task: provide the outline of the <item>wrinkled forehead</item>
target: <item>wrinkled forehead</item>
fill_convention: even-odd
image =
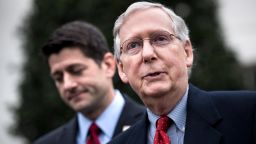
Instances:
[[[172,15],[171,12],[168,11],[172,11],[164,7],[156,6],[152,7],[147,6],[143,7],[135,7],[129,8],[118,18],[116,22],[117,22],[117,26],[116,26],[119,31],[122,26],[127,20],[128,19],[130,19],[131,15],[133,15],[137,13],[150,10],[155,9],[156,9],[164,13],[169,16],[170,20],[173,21],[172,19]]]
[[[125,17],[125,18],[121,26],[120,27],[119,32],[120,40],[122,41],[125,39],[136,36],[140,36],[143,37],[149,34],[149,33],[153,33],[155,31],[166,31],[172,33],[173,31],[173,26],[172,20],[168,14],[163,10],[160,8],[149,8],[145,9],[135,10]]]

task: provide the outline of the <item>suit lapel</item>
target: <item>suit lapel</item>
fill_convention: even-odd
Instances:
[[[219,144],[222,135],[214,128],[214,125],[221,120],[221,117],[219,113],[211,99],[206,92],[200,90],[191,85],[190,84],[189,91],[187,109],[187,114],[186,127],[184,140],[184,144]]]
[[[57,141],[59,141],[56,143],[65,144],[76,144],[76,140],[77,128],[78,130],[77,125],[77,119],[75,118],[73,119],[64,127],[60,136]]]
[[[124,106],[121,114],[115,129],[113,137],[114,137],[120,133],[123,132],[124,128],[123,130],[124,127],[129,127],[136,122],[136,121],[140,119],[144,110],[144,108],[143,108],[129,99],[127,96],[123,96],[125,100],[125,104]]]
[[[139,121],[137,121],[139,122],[135,124],[133,128],[134,128],[132,132],[129,136],[126,143],[124,144],[147,144],[147,138],[149,123],[148,119],[147,114],[144,114],[143,118]]]
[[[129,126],[134,123],[140,118],[141,118],[142,114],[145,110],[142,106],[140,106],[131,101],[128,97],[124,96],[125,102],[125,104],[120,117],[118,121],[117,125],[114,132],[114,136],[122,132],[124,126]],[[78,129],[77,118],[75,117],[62,128],[61,131],[60,135],[57,137],[56,138],[56,142],[62,144],[75,144],[76,142],[76,136]]]

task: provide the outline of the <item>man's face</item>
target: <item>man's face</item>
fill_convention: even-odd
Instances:
[[[181,96],[185,90],[187,86],[188,82],[188,76],[187,72],[188,68],[192,66],[193,59],[192,48],[190,41],[183,42],[178,38],[174,36],[171,43],[160,48],[152,46],[148,39],[153,34],[160,31],[164,31],[175,35],[172,26],[172,22],[169,16],[159,8],[151,8],[149,9],[136,11],[129,16],[121,27],[119,34],[120,36],[121,45],[129,39],[134,38],[138,38],[143,39],[143,48],[138,52],[131,52],[131,54],[122,53],[122,49],[121,52],[120,61],[118,64],[118,71],[121,78],[123,82],[129,83],[139,96],[146,105],[151,105],[154,100],[158,98],[166,97],[165,100],[168,101],[168,100],[177,101]],[[132,47],[137,46],[133,44],[129,45]],[[175,94],[175,96],[169,96]],[[159,40],[162,41],[161,37]]]
[[[115,66],[114,60],[111,54],[105,54],[104,60],[99,65],[92,59],[86,56],[82,53],[80,49],[76,48],[70,48],[66,47],[57,54],[52,54],[49,58],[49,64],[51,72],[52,77],[63,100],[69,106],[76,111],[87,113],[92,113],[96,110],[105,108],[111,100],[111,90],[113,89],[112,84],[112,78],[114,74],[115,70]]]

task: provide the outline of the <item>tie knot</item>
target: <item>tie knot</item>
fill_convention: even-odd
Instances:
[[[100,132],[100,128],[97,126],[98,125],[93,122],[90,127],[89,130],[90,134],[99,134]]]
[[[93,122],[90,127],[89,130],[89,134],[91,135],[88,135],[88,138],[86,144],[100,144],[99,138],[98,137],[100,133],[101,130],[100,129],[97,125]]]
[[[167,131],[171,124],[171,120],[168,116],[164,115],[162,116],[157,120],[156,124],[157,130],[161,130],[165,132],[167,132]]]

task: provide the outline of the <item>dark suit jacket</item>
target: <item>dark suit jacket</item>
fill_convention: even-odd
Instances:
[[[56,129],[42,137],[37,140],[34,144],[76,144],[76,136],[78,129],[78,124],[77,119],[76,117],[64,125]],[[123,126],[127,125],[131,125],[138,121],[142,116],[143,115],[145,115],[145,108],[142,106],[134,102],[126,96],[124,96],[125,102],[125,103],[124,107],[120,116],[116,127],[114,133],[113,137],[114,137],[120,133],[122,132],[122,130]]]
[[[242,91],[230,92],[232,91],[213,92],[209,92],[203,91],[191,85],[190,86],[188,94],[186,127],[185,128],[184,144],[256,144],[256,92]],[[149,122],[146,114],[144,118],[139,121],[133,126],[129,129],[111,141],[110,144],[147,144],[147,138]]]

